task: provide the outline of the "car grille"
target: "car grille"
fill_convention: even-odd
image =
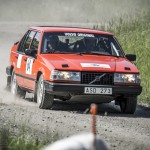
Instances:
[[[96,82],[90,83],[95,80],[95,78],[97,78],[104,74],[103,72],[82,72],[81,79],[81,84],[87,84],[91,83],[91,84],[96,85],[113,85],[114,74],[112,73],[104,73],[106,74],[102,77],[101,77],[99,81],[94,81]]]

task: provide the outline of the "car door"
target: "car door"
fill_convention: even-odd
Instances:
[[[23,86],[23,79],[21,74],[23,66],[22,63],[24,52],[22,46],[23,48],[24,43],[26,40],[26,39],[28,36],[30,32],[31,31],[27,31],[19,43],[19,45],[15,54],[14,52],[13,55],[14,59],[12,60],[16,61],[13,63],[17,65],[15,65],[15,70],[17,82],[19,86]]]
[[[37,62],[36,56],[38,49],[40,38],[40,32],[32,31],[31,32],[28,39],[27,40],[25,45],[24,50],[27,49],[29,49],[33,51],[34,52],[30,55],[24,55],[23,58],[23,73],[22,71],[24,78],[24,87],[31,90],[32,91],[33,91],[35,87],[36,75],[36,68],[35,70]]]

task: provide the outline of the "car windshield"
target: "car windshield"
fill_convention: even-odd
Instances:
[[[118,43],[115,38],[111,35],[100,34],[82,33],[72,33],[68,32],[58,33],[46,32],[43,37],[42,45],[41,49],[41,53],[63,53],[68,54],[66,53],[85,54],[96,54],[103,55],[120,56],[124,56],[124,55]]]

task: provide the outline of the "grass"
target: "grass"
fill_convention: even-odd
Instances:
[[[146,12],[148,13],[144,13],[140,16],[131,20],[129,19],[130,17],[123,19],[122,18],[118,21],[112,21],[106,26],[102,26],[102,28],[112,33],[116,36],[120,43],[125,53],[128,54],[133,53],[137,55],[137,60],[134,62],[139,70],[141,74],[141,82],[143,89],[142,93],[139,97],[140,102],[142,102],[146,103],[150,105],[150,58],[150,14],[149,16],[150,13]],[[98,28],[100,27],[96,26],[94,27],[98,27]]]
[[[19,134],[15,135],[12,134],[15,133],[15,132],[12,133],[11,130],[5,128],[1,128],[0,131],[0,150],[38,150],[42,149],[45,145],[50,144],[56,141],[60,138],[58,133],[55,133],[47,134],[47,138],[41,137],[41,139],[40,139],[36,137],[27,136],[26,133],[26,131],[23,126],[23,130],[19,131]]]
[[[21,134],[17,136],[14,136],[10,135],[9,131],[6,129],[2,129],[0,132],[0,149],[3,150],[37,150],[41,149],[44,145],[45,144],[38,141],[40,140],[36,139],[30,139],[26,138],[24,134]]]

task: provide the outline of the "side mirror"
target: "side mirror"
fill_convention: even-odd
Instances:
[[[135,61],[136,59],[136,55],[134,54],[127,54],[125,55],[127,59],[131,61]]]
[[[24,49],[26,50],[24,51],[26,55],[31,56],[35,58],[37,57],[37,50],[28,49]]]
[[[26,55],[30,56],[32,51],[31,49],[25,49],[25,51],[24,51]]]
[[[20,42],[18,41],[13,44],[16,45]]]

